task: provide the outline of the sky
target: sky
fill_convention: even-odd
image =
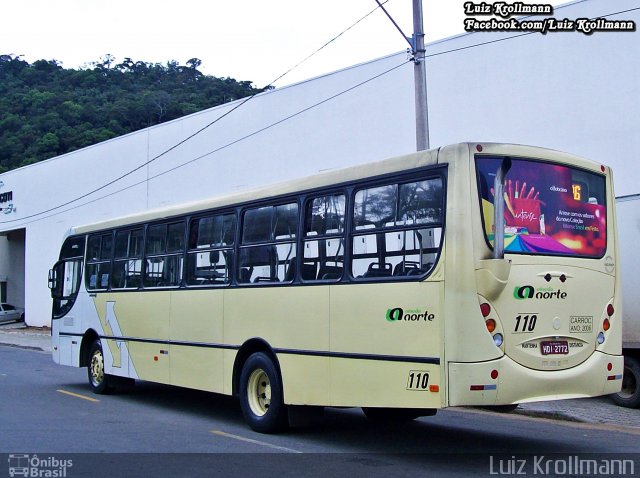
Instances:
[[[173,59],[183,66],[191,58],[198,58],[203,62],[199,70],[204,74],[250,81],[257,87],[264,87],[377,7],[375,0],[179,0],[10,0],[2,4],[2,24],[0,30],[0,54],[23,55],[23,59],[31,63],[37,59],[56,60],[66,68],[87,67],[110,53],[118,64],[127,57],[133,60],[164,64]],[[279,87],[404,50],[408,45],[382,11],[379,9],[274,84]],[[423,0],[426,42],[432,41],[463,33],[464,0]],[[407,35],[412,35],[412,0],[388,0],[384,6]],[[538,3],[542,0],[525,0],[524,3]],[[549,1],[552,6],[567,2]]]

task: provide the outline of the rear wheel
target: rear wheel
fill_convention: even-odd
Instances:
[[[287,427],[287,409],[284,404],[281,378],[273,361],[267,354],[259,352],[251,355],[244,364],[241,372],[239,392],[241,409],[245,420],[253,430],[263,433],[272,433]]]
[[[93,392],[97,394],[107,394],[113,390],[111,383],[112,376],[105,374],[104,361],[104,357],[100,340],[96,339],[92,344],[90,350],[88,370],[88,380]]]
[[[624,364],[624,372],[622,382],[622,390],[615,394],[611,395],[612,400],[618,405],[630,408],[637,408],[640,404],[640,362],[637,358],[631,357],[625,357]]]

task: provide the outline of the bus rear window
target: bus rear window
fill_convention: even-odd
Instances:
[[[576,168],[529,159],[511,158],[512,166],[506,176],[504,191],[505,205],[505,251],[511,253],[575,256],[597,258],[604,256],[606,249],[606,221],[605,176]],[[496,173],[503,158],[477,155],[475,159],[485,238],[493,246],[494,232],[493,203],[493,186]]]

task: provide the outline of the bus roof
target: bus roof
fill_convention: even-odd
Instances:
[[[439,155],[440,151],[452,152],[460,149],[468,151],[475,150],[477,145],[482,145],[484,153],[500,155],[504,154],[533,157],[553,155],[552,159],[588,169],[596,170],[599,166],[586,159],[566,153],[544,148],[513,144],[466,142],[378,161],[320,173],[288,181],[232,193],[197,201],[184,203],[173,206],[148,210],[143,212],[70,228],[68,235],[81,234],[89,232],[157,220],[229,206],[272,197],[282,196],[300,191],[306,191],[366,178],[379,176],[448,162],[449,154]]]
[[[77,234],[83,234],[88,232],[173,217],[205,210],[214,209],[261,199],[280,196],[300,191],[311,190],[364,178],[377,176],[404,170],[409,170],[437,164],[438,149],[434,149],[360,165],[320,173],[306,177],[287,181],[244,191],[231,193],[203,200],[195,201],[157,209],[153,209],[143,212],[71,228],[70,235]]]

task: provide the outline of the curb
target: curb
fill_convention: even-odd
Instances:
[[[44,328],[29,327],[22,324],[17,325],[0,327],[0,345],[4,345],[29,350],[33,350],[47,352],[51,352],[51,340],[50,329]]]
[[[0,340],[0,346],[5,346],[22,349],[40,351],[49,353],[49,350],[45,350],[45,349],[41,347],[25,345],[12,343],[4,342]]]
[[[537,418],[542,418],[563,421],[578,423],[592,423],[590,421],[578,418],[568,414],[561,412],[534,410],[521,409],[519,408],[513,412],[513,414],[532,417]]]

